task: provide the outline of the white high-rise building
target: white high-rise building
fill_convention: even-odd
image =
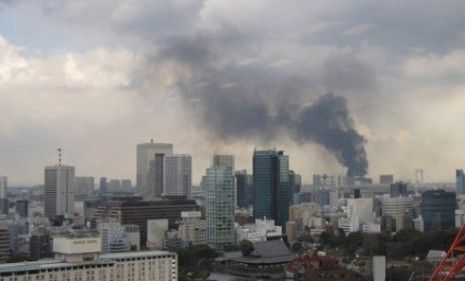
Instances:
[[[137,145],[137,168],[136,166],[137,174],[136,185],[138,189],[142,194],[145,199],[150,199],[159,198],[163,191],[164,158],[167,156],[172,156],[173,152],[173,145],[166,143],[154,143],[152,139],[151,142]]]
[[[7,196],[8,191],[7,184],[8,180],[6,176],[0,176],[0,198],[6,198]]]
[[[355,199],[347,199],[347,214],[349,219],[354,220],[358,220],[360,227],[364,224],[369,223],[374,223],[373,202],[373,198],[357,198]]]
[[[206,170],[207,199],[206,204],[207,230],[207,239],[208,245],[217,249],[221,249],[225,246],[235,243],[234,213],[235,207],[235,187],[234,164],[234,157],[230,155],[215,155],[213,160],[213,166]]]
[[[189,197],[191,192],[192,184],[192,157],[189,155],[183,155],[177,155],[169,156],[165,157],[164,166],[164,196],[182,196]]]
[[[49,219],[54,220],[56,216],[62,216],[69,217],[73,215],[75,210],[74,195],[75,173],[75,168],[72,166],[57,165],[53,166],[45,167],[44,176],[45,202],[44,213]]]

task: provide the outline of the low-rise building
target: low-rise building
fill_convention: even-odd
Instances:
[[[0,280],[5,281],[27,281],[31,280],[54,281],[80,280],[85,281],[97,280],[102,281],[125,281],[129,280],[152,281],[176,281],[178,276],[177,265],[177,257],[175,253],[160,251],[149,251],[116,253],[100,255],[100,238],[96,237],[58,237],[54,239],[53,246],[55,254],[55,259],[50,259],[31,262],[12,263],[0,265]]]
[[[254,224],[248,224],[236,227],[236,243],[239,244],[243,240],[248,240],[252,242],[260,242],[277,239],[281,238],[283,234],[281,226],[276,226],[274,220],[268,220],[266,218],[262,219],[256,219]]]

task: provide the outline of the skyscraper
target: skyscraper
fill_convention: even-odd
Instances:
[[[44,176],[45,198],[45,202],[44,213],[50,220],[54,220],[58,216],[71,216],[74,212],[74,194],[75,172],[75,168],[72,166],[56,165],[54,166],[45,167]]]
[[[207,199],[206,206],[207,228],[207,240],[209,245],[217,249],[221,249],[226,245],[235,243],[234,234],[234,211],[235,207],[234,174],[234,157],[230,155],[215,155],[213,159],[213,165],[206,170]]]
[[[7,188],[7,183],[8,181],[6,176],[0,176],[0,198],[7,198],[8,189]]]
[[[390,196],[391,198],[402,197],[408,197],[407,183],[402,183],[404,182],[400,181],[390,185]]]
[[[138,189],[145,199],[149,199],[159,198],[163,192],[164,156],[172,156],[173,152],[173,145],[165,143],[154,143],[152,139],[151,142],[137,145],[137,180],[136,184]]]
[[[456,194],[452,192],[447,192],[444,190],[429,190],[422,193],[421,211],[421,215],[423,219],[424,227],[424,232],[432,232],[438,230],[443,230],[455,227]]]
[[[89,196],[93,194],[95,182],[94,177],[75,177],[75,187],[74,191],[75,195],[85,195]]]
[[[235,172],[236,184],[236,192],[237,206],[242,208],[253,204],[253,175],[251,175],[247,174],[247,170],[240,170],[242,171],[237,171]]]
[[[276,224],[284,227],[289,217],[289,205],[291,193],[291,189],[289,185],[289,157],[281,151],[273,150],[254,151],[253,159],[254,203],[254,216],[256,219],[266,217],[275,220]]]
[[[462,195],[464,195],[465,193],[465,175],[463,169],[457,169],[456,172],[456,190],[457,194]]]
[[[177,155],[169,156],[165,157],[164,168],[164,196],[180,196],[189,197],[191,192],[192,184],[192,158],[190,155],[186,155]]]
[[[107,192],[107,181],[106,177],[101,177],[100,180],[99,188],[101,193],[103,193]]]

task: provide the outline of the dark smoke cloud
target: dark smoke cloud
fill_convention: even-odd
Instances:
[[[219,43],[205,35],[192,38],[177,38],[159,52],[159,62],[173,62],[190,70],[190,74],[179,77],[178,89],[185,101],[197,101],[190,105],[195,111],[200,113],[203,123],[209,131],[222,140],[231,141],[241,138],[258,137],[265,141],[273,140],[279,132],[287,131],[298,144],[310,142],[317,143],[334,155],[341,165],[346,166],[350,175],[366,176],[368,165],[366,152],[364,147],[366,140],[356,131],[354,121],[349,111],[345,97],[326,93],[315,99],[313,90],[322,86],[314,75],[271,68],[259,63],[243,66],[239,65],[234,61],[225,61],[224,51],[215,44]],[[344,75],[339,71],[338,78]],[[336,63],[331,61],[331,67]],[[349,71],[356,71],[355,67]]]

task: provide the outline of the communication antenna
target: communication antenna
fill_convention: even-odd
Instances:
[[[61,148],[57,148],[58,158],[58,165],[61,166],[62,166],[62,150]]]

